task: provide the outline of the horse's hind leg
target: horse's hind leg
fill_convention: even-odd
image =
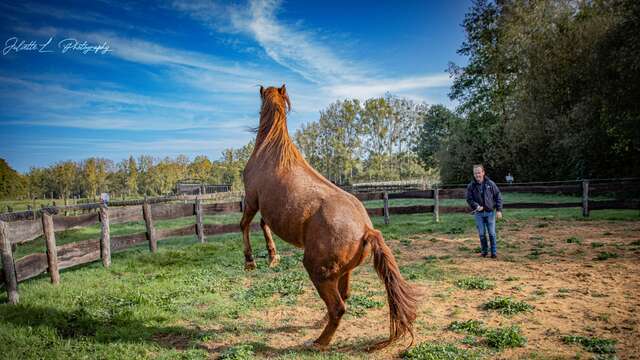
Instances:
[[[260,223],[266,242],[266,246],[268,251],[269,257],[269,267],[275,267],[279,262],[279,255],[277,255],[275,244],[272,237],[271,231],[269,227],[262,218]]]
[[[351,271],[347,271],[342,277],[341,276],[338,282],[338,287],[341,297],[344,302],[348,301],[347,300],[350,296],[350,279]]]
[[[338,289],[338,279],[330,279],[319,281],[314,279],[313,282],[318,291],[320,296],[326,304],[328,313],[328,322],[319,338],[314,341],[314,346],[321,349],[327,348],[339,325],[340,321],[346,310],[344,302]]]
[[[245,206],[242,218],[240,224],[243,236],[244,251],[245,261],[245,270],[252,270],[256,268],[256,264],[253,258],[252,254],[252,250],[250,240],[250,226],[253,219],[257,211],[256,209]]]

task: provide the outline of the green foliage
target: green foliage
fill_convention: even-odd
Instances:
[[[351,295],[347,301],[347,312],[355,317],[361,317],[365,315],[367,309],[378,308],[383,307],[385,303],[382,301],[376,300],[372,298],[372,294],[364,295],[358,295]]]
[[[11,198],[16,198],[25,195],[26,179],[13,169],[9,165],[4,159],[0,158],[0,199]]]
[[[497,2],[483,0],[474,2],[462,22],[467,36],[457,53],[468,57],[467,65],[462,67],[451,64],[449,69],[453,79],[450,96],[461,104],[458,109],[464,120],[449,129],[449,136],[438,151],[443,181],[456,182],[468,179],[472,163],[485,163],[488,173],[501,180],[510,171],[519,181],[598,177],[638,176],[640,171],[640,108],[636,100],[640,95],[640,72],[629,70],[640,68],[640,49],[636,45],[640,40],[640,3],[632,0],[609,2],[584,2],[558,1],[550,5],[546,2]]]
[[[473,277],[468,277],[456,280],[455,285],[462,289],[471,290],[482,290],[491,289],[494,287],[494,283],[489,280],[485,278],[481,277],[471,276]]]
[[[483,335],[486,331],[486,329],[482,321],[473,319],[463,321],[455,321],[451,323],[448,327],[449,330],[460,333],[466,333],[474,335],[479,336]]]
[[[302,126],[294,135],[295,142],[309,163],[326,177],[339,184],[349,184],[356,180],[369,180],[376,179],[395,180],[426,175],[419,163],[418,157],[414,150],[417,140],[417,132],[422,123],[427,108],[426,104],[417,104],[407,99],[387,96],[367,99],[363,104],[357,100],[336,101],[320,112],[320,120]]]
[[[442,343],[424,342],[408,350],[404,351],[401,355],[403,359],[412,360],[469,360],[482,358],[481,354],[475,351],[466,349],[460,348],[453,344],[447,343]]]
[[[606,252],[601,252],[596,256],[595,260],[603,261],[612,258],[617,258],[620,256],[616,253]]]
[[[617,340],[609,339],[603,339],[592,337],[586,337],[575,335],[567,335],[562,338],[563,342],[567,344],[579,344],[583,346],[586,350],[593,353],[602,354],[612,354],[616,353],[615,345]]]
[[[496,297],[483,304],[483,309],[488,310],[496,310],[504,315],[511,315],[523,312],[528,312],[533,310],[533,306],[529,304],[522,301],[517,301],[510,297]]]
[[[578,237],[574,236],[571,237],[566,239],[566,242],[569,243],[581,244],[582,243],[582,239]]]
[[[436,281],[443,280],[445,276],[445,271],[436,263],[429,261],[422,263],[412,263],[401,267],[400,269],[402,274],[406,279],[411,280],[425,280]]]
[[[498,349],[510,348],[517,347],[521,347],[525,345],[526,341],[525,337],[521,333],[520,327],[513,325],[513,326],[496,328],[487,330],[485,336],[485,340],[488,346]]]
[[[238,345],[225,350],[218,359],[225,360],[251,360],[255,358],[255,354],[253,348],[253,346],[249,344],[243,345]]]

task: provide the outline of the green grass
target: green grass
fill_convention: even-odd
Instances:
[[[454,344],[448,343],[442,343],[424,342],[402,353],[402,359],[413,360],[464,360],[481,359],[482,355],[480,352],[458,347]]]
[[[526,340],[518,326],[512,325],[514,326],[496,328],[487,330],[485,334],[485,340],[488,346],[495,348],[499,350],[507,348],[522,347],[526,344]]]
[[[598,354],[612,354],[616,353],[615,345],[617,340],[609,339],[604,339],[592,337],[587,337],[575,335],[567,335],[562,338],[563,342],[567,344],[578,344],[584,347],[587,351]]]
[[[483,335],[486,331],[486,329],[482,321],[473,319],[463,321],[455,321],[450,324],[447,329],[455,332],[462,333],[467,333],[473,335],[479,336]]]
[[[276,306],[294,307],[300,305],[302,294],[309,291],[317,297],[301,263],[301,251],[276,238],[276,245],[282,258],[279,267],[268,268],[264,240],[260,231],[252,234],[252,244],[258,267],[255,272],[245,272],[242,239],[239,233],[207,237],[208,243],[199,245],[194,235],[161,240],[157,254],[150,254],[146,243],[112,255],[112,266],[106,270],[99,261],[61,271],[61,285],[52,287],[46,274],[19,284],[21,301],[16,307],[6,304],[6,292],[0,292],[0,345],[3,359],[39,359],[45,356],[58,359],[95,358],[115,358],[204,359],[213,356],[205,349],[213,344],[225,344],[223,354],[229,358],[247,356],[293,359],[333,359],[357,357],[366,358],[367,354],[356,350],[346,353],[319,353],[298,348],[274,349],[266,345],[271,334],[287,331],[287,317],[275,328],[255,319],[254,314]],[[441,245],[437,238],[460,238],[447,233],[454,228],[461,228],[465,234],[475,234],[474,218],[466,214],[443,214],[439,224],[428,214],[392,215],[390,225],[384,225],[381,217],[372,218],[374,225],[382,231],[386,239],[414,239],[394,248],[425,244]],[[640,219],[635,210],[613,210],[593,211],[590,218],[583,219],[579,209],[523,209],[505,211],[506,221],[498,223],[498,231],[522,220],[540,221],[567,220],[587,221],[600,220],[623,221]],[[455,280],[460,276],[452,265],[453,258],[433,256],[408,263],[399,258],[402,273],[412,282]],[[405,358],[479,358],[485,353],[455,345],[424,343],[405,353]],[[376,278],[377,288],[373,291],[367,286],[357,289],[354,280],[354,293],[347,303],[348,314],[357,317],[386,304],[382,287]],[[99,238],[98,225],[56,234],[58,244]],[[140,222],[112,225],[112,236],[143,232],[144,224]],[[41,239],[17,247],[16,258],[35,252],[44,252],[44,245]],[[155,222],[160,230],[193,224],[193,217]],[[204,217],[206,223],[239,223],[240,213]],[[452,286],[435,294],[445,299],[451,292]],[[324,312],[322,301],[316,297],[318,312]],[[316,330],[305,330],[303,335],[310,337]],[[369,264],[360,268],[371,270]]]
[[[510,297],[495,297],[482,305],[482,308],[486,310],[496,310],[500,313],[504,315],[513,315],[519,313],[533,311],[533,306],[529,304],[522,301],[517,301]]]
[[[616,253],[606,252],[601,252],[596,256],[595,260],[602,261],[607,260],[613,258],[617,258],[620,256]]]
[[[369,293],[371,294],[363,295],[358,294],[350,296],[347,302],[347,313],[355,317],[361,317],[366,315],[366,310],[376,308],[381,308],[385,305],[385,301],[377,300],[373,298],[373,294]]]
[[[468,277],[456,280],[455,285],[462,289],[469,290],[484,290],[491,289],[495,286],[493,282],[487,279],[482,277],[472,276],[473,277]]]
[[[571,243],[580,244],[582,243],[582,239],[578,237],[574,236],[571,237],[566,239],[566,243]]]

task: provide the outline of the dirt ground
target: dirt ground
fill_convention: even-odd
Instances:
[[[442,278],[413,280],[421,295],[419,305],[415,344],[428,341],[457,343],[460,348],[470,347],[459,343],[464,336],[446,329],[453,320],[479,319],[489,326],[504,326],[518,324],[527,340],[525,346],[488,354],[490,358],[590,358],[594,356],[579,345],[563,343],[562,336],[574,334],[616,340],[616,355],[622,359],[640,359],[639,319],[640,301],[640,222],[593,221],[583,222],[534,220],[524,223],[506,221],[499,223],[498,259],[480,258],[476,252],[478,241],[475,233],[443,235],[415,235],[406,240],[386,240],[395,253],[401,266],[429,262],[444,270]],[[319,335],[325,310],[321,301],[310,284],[294,306],[283,305],[255,313],[252,317],[239,320],[237,335],[222,342],[211,342],[206,345],[214,359],[223,350],[235,345],[254,341],[252,329],[263,329],[268,335],[260,340],[268,346],[257,353],[263,357],[275,357],[303,350],[302,343]],[[397,343],[381,351],[366,353],[365,348],[388,336],[388,310],[382,284],[377,280],[370,261],[361,266],[352,278],[352,293],[371,296],[383,302],[385,306],[369,309],[360,317],[345,315],[332,344],[332,350],[357,358],[372,358],[379,359],[398,358],[409,342]],[[497,296],[510,296],[534,305],[533,311],[509,316],[482,309],[481,304]],[[485,277],[495,283],[495,288],[484,290],[465,290],[455,286],[455,279],[472,275]],[[595,260],[602,253],[616,254],[611,259]],[[477,343],[474,348],[487,350],[486,346]]]

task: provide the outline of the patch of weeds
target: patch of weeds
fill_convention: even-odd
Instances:
[[[539,228],[544,228],[549,226],[549,224],[547,223],[540,223],[535,226]]]
[[[239,300],[256,305],[261,303],[275,295],[280,295],[282,301],[287,304],[294,304],[298,296],[303,293],[305,274],[300,271],[281,272],[274,277],[268,278],[255,279],[250,288],[234,295],[235,300]]]
[[[458,246],[457,250],[460,251],[470,252],[472,249],[464,245],[460,245],[462,246]]]
[[[570,243],[581,244],[582,242],[581,238],[573,236],[571,237],[566,239],[566,243]]]
[[[557,292],[556,297],[563,298],[564,298],[568,297],[571,290],[567,288],[562,288],[558,289],[558,294]]]
[[[593,242],[589,245],[593,248],[597,248],[605,246],[604,245],[603,243],[599,242]]]
[[[433,243],[440,241],[436,238],[433,237],[428,240]]]
[[[546,291],[543,289],[537,289],[532,293],[536,296],[542,297],[542,296],[546,295]]]
[[[479,336],[483,335],[486,331],[486,329],[482,321],[473,319],[463,321],[455,321],[450,324],[446,329],[459,333],[465,333],[473,335]]]
[[[226,349],[221,355],[218,359],[227,360],[250,360],[255,358],[255,355],[252,344],[246,344],[244,345],[239,345]]]
[[[426,262],[424,263],[412,263],[408,265],[402,266],[400,270],[404,277],[409,280],[427,280],[436,281],[444,279],[445,275],[445,271],[441,267],[436,264],[432,262]]]
[[[479,352],[468,349],[460,348],[453,344],[449,343],[444,343],[424,342],[408,350],[404,351],[401,355],[403,359],[412,360],[463,360],[480,359],[481,355]]]
[[[520,280],[520,278],[515,276],[510,276],[508,277],[504,280],[508,282],[512,281],[516,281]]]
[[[463,344],[470,346],[475,346],[479,345],[479,342],[477,337],[470,335],[466,335],[460,342]]]
[[[526,257],[531,260],[537,260],[542,253],[539,249],[540,248],[533,248],[530,252]]]
[[[361,317],[365,315],[367,309],[379,308],[384,306],[384,302],[372,299],[372,296],[358,295],[352,295],[347,301],[347,310],[349,314],[355,317]]]
[[[529,240],[536,241],[543,241],[545,237],[536,235],[535,236],[531,236],[530,235]]]
[[[460,227],[452,227],[446,231],[446,234],[463,234],[464,232],[464,228]]]
[[[615,345],[617,340],[609,339],[605,339],[590,337],[586,337],[575,335],[567,335],[562,338],[563,342],[567,344],[579,344],[586,350],[593,353],[600,354],[612,354],[616,353]]]
[[[400,242],[402,245],[407,246],[411,246],[412,244],[412,240],[410,239],[401,239]]]
[[[594,260],[604,261],[605,260],[612,258],[617,258],[620,256],[616,253],[606,252],[600,252]]]
[[[487,345],[491,347],[499,350],[507,348],[521,347],[525,345],[526,339],[522,334],[520,328],[515,325],[514,326],[497,328],[493,329],[489,329],[486,333],[485,338]]]
[[[496,310],[504,315],[512,315],[517,313],[526,312],[533,310],[533,306],[525,302],[521,301],[517,301],[510,297],[495,297],[482,305],[483,310]]]
[[[490,289],[494,288],[494,283],[489,280],[485,278],[473,276],[459,279],[455,282],[455,285],[462,289],[469,290],[483,290]]]
[[[629,246],[640,246],[640,240],[636,240],[631,242],[630,241]]]
[[[433,255],[428,255],[424,257],[424,260],[428,262],[432,262],[437,260],[438,258],[437,256]]]

